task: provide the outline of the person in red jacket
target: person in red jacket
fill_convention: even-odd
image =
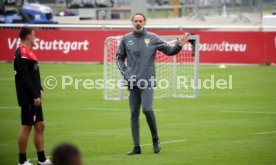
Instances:
[[[32,165],[26,158],[26,150],[30,133],[33,125],[34,127],[34,143],[37,151],[38,161],[38,165],[50,165],[51,161],[45,157],[44,150],[44,140],[43,136],[44,128],[43,115],[42,111],[41,100],[43,97],[43,89],[41,85],[40,74],[38,60],[33,51],[32,50],[33,45],[34,47],[35,34],[34,30],[29,27],[22,27],[19,32],[19,36],[21,40],[21,45],[17,49],[15,53],[14,60],[14,65],[15,81],[17,97],[18,103],[21,108],[21,126],[18,139],[19,155],[19,165]]]

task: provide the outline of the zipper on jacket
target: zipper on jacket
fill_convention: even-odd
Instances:
[[[140,73],[140,39],[141,35],[139,33],[137,36],[138,46],[138,50],[137,52],[138,56],[137,60],[138,59],[137,63],[138,61],[138,76]]]

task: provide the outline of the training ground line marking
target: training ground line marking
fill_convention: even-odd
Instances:
[[[187,142],[187,140],[177,140],[173,141],[162,142],[159,144],[167,144],[176,143]],[[139,146],[152,146],[152,142],[151,144],[143,144]]]
[[[19,107],[0,107],[0,109],[19,109]]]
[[[244,111],[222,111],[220,112],[234,113],[240,113],[253,114],[275,114],[276,116],[276,112],[258,112]]]
[[[7,80],[14,80],[14,78],[10,78],[6,77],[8,78],[0,78],[0,81],[4,80],[2,81]]]
[[[31,159],[26,159],[30,161],[35,161],[39,159],[35,158],[29,158]],[[50,159],[50,156],[46,156],[46,159]]]
[[[100,108],[82,108],[85,110],[97,110],[106,111],[104,110],[109,111],[128,111],[131,109],[127,108],[104,108],[98,107]],[[155,109],[152,111],[156,111],[159,112],[163,110],[159,109]]]
[[[271,131],[267,132],[263,132],[255,133],[260,135],[265,134],[269,134],[276,133],[276,131]]]
[[[125,111],[130,109],[122,108],[102,108],[98,107],[100,108],[82,108],[85,110],[114,110],[114,111],[118,110],[122,110]]]
[[[103,75],[100,73],[84,73],[82,74],[61,74],[63,75],[59,74],[55,75],[41,76],[41,79],[43,79],[49,76],[53,76],[54,77],[59,78],[63,76],[76,76],[75,78],[86,76],[94,76]],[[0,78],[0,81],[10,80],[14,80],[14,77],[3,77],[5,78]]]
[[[109,111],[129,111],[129,108],[104,108],[98,107],[100,108],[82,108],[85,110],[94,110]],[[21,107],[17,106],[19,107],[0,107],[0,111],[2,109],[18,109]],[[160,109],[155,109],[153,110],[159,112],[163,110]]]

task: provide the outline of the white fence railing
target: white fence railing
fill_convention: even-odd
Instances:
[[[244,25],[246,26],[235,26],[237,25],[229,26],[223,26],[215,25],[217,26],[212,25],[208,26],[198,26],[200,25],[192,26],[182,26],[172,25],[168,26],[160,25],[149,25],[148,24],[147,29],[160,29],[175,30],[179,29],[180,30],[228,30],[239,31],[237,30],[246,31],[262,31],[263,29],[267,29],[271,31],[276,31],[276,26],[261,26],[263,25],[250,26]],[[130,29],[133,27],[130,25],[87,25],[67,24],[18,24],[0,24],[0,29],[19,28],[23,26],[27,26],[35,28],[44,28],[49,29],[47,28],[60,29],[101,29],[105,30],[112,29]]]

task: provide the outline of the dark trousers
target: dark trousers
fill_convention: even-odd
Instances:
[[[134,146],[140,146],[139,126],[139,125],[140,108],[142,104],[143,113],[145,114],[147,122],[151,132],[152,138],[153,139],[158,139],[158,136],[156,123],[155,116],[153,110],[153,97],[154,93],[153,88],[148,87],[144,89],[139,88],[136,86],[134,86],[133,89],[129,89],[130,94],[129,97],[129,102],[131,114],[131,127],[133,140]]]

